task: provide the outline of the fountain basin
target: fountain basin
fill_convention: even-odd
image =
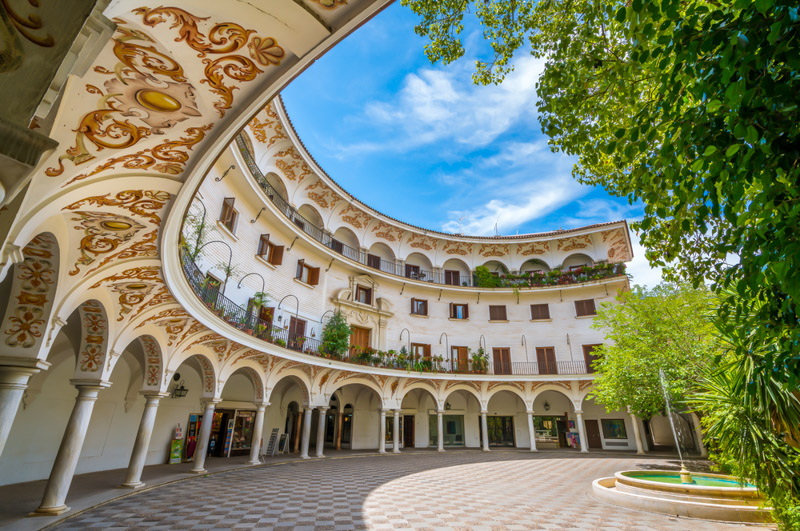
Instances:
[[[624,471],[616,473],[614,477],[602,478],[594,481],[592,487],[595,496],[610,503],[630,508],[686,517],[736,522],[762,523],[771,521],[771,509],[764,506],[765,501],[755,486],[748,484],[740,485],[735,477],[716,474],[700,474],[692,473],[693,484],[681,483],[680,473],[671,471]]]

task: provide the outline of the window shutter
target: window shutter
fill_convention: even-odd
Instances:
[[[586,311],[586,315],[595,315],[596,311],[594,299],[590,299],[585,301]]]
[[[284,251],[284,246],[273,246],[272,259],[271,263],[274,265],[281,265],[283,257]]]
[[[414,314],[415,312],[415,303],[416,299],[412,298],[411,299],[410,301],[411,305],[410,313]]]
[[[465,319],[469,319],[469,306],[468,304],[464,304],[464,317]]]
[[[423,347],[424,357],[430,358],[431,356],[431,345],[429,344],[424,344]]]
[[[577,316],[581,316],[584,315],[583,301],[575,301],[575,305],[576,313]]]
[[[455,316],[454,305],[453,303],[449,303],[449,314],[450,318],[454,318]]]
[[[222,213],[221,211],[220,220],[224,223],[229,223],[231,215],[233,211],[234,204],[235,198],[230,197],[224,199],[223,202]]]
[[[303,271],[304,263],[304,259],[300,259],[297,263],[296,278],[301,280]]]
[[[316,268],[309,268],[309,282],[307,282],[311,285],[318,285],[319,283],[320,268],[318,267],[314,267]]]
[[[258,256],[263,256],[268,253],[269,247],[269,234],[262,234],[259,241],[258,252]]]

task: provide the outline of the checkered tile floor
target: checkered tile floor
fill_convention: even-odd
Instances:
[[[511,451],[450,451],[442,455],[434,452],[407,452],[399,456],[391,455],[300,461],[233,471],[186,480],[127,496],[70,518],[56,528],[60,530],[112,529],[279,529],[314,530],[385,529],[521,530],[536,529],[667,530],[714,530],[745,529],[740,526],[697,520],[684,519],[625,509],[594,500],[590,494],[592,480],[623,469],[656,468],[665,464],[664,460],[626,456],[549,453],[533,454]]]

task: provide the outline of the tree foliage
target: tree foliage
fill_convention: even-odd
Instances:
[[[335,357],[340,357],[346,352],[349,347],[349,339],[353,332],[341,311],[336,311],[325,324],[322,331],[322,347],[325,353]]]
[[[594,362],[596,377],[592,397],[609,411],[630,408],[633,413],[643,418],[649,418],[664,411],[666,406],[658,372],[663,369],[670,397],[677,402],[683,401],[694,388],[696,381],[713,360],[717,342],[709,315],[713,312],[714,297],[705,289],[676,284],[664,283],[651,290],[637,286],[631,291],[622,293],[618,298],[618,303],[604,303],[598,310],[593,326],[606,332],[606,342],[593,352],[600,357]]]
[[[432,39],[425,49],[430,59],[449,62],[465,54],[460,41],[464,13],[473,7],[496,58],[477,63],[476,82],[501,82],[515,51],[528,44],[533,54],[546,59],[546,67],[538,85],[540,121],[553,149],[579,157],[573,172],[581,182],[603,186],[611,193],[645,203],[645,215],[638,227],[651,264],[666,266],[669,278],[689,278],[697,284],[708,279],[716,292],[729,287],[736,293],[721,302],[721,316],[747,315],[761,342],[774,344],[778,349],[759,359],[759,370],[769,371],[795,388],[800,378],[800,274],[800,137],[800,111],[797,94],[800,90],[800,18],[795,0],[540,0],[534,3],[516,0],[402,0],[423,18],[416,31]]]

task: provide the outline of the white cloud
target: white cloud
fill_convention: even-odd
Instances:
[[[463,61],[440,68],[426,68],[406,75],[399,93],[390,101],[378,101],[365,104],[365,119],[381,124],[381,129],[393,133],[386,141],[374,141],[342,146],[339,156],[346,157],[358,153],[381,151],[403,151],[448,140],[472,150],[488,145],[522,119],[529,122],[536,114],[536,96],[535,85],[543,69],[544,61],[530,57],[523,57],[516,61],[515,69],[501,85],[477,86],[471,82],[472,64],[468,61]]]
[[[645,248],[641,245],[639,237],[635,232],[631,232],[630,236],[634,255],[633,260],[627,264],[627,272],[632,275],[632,284],[638,284],[652,288],[662,281],[662,273],[661,268],[654,268],[650,266],[645,255]]]

